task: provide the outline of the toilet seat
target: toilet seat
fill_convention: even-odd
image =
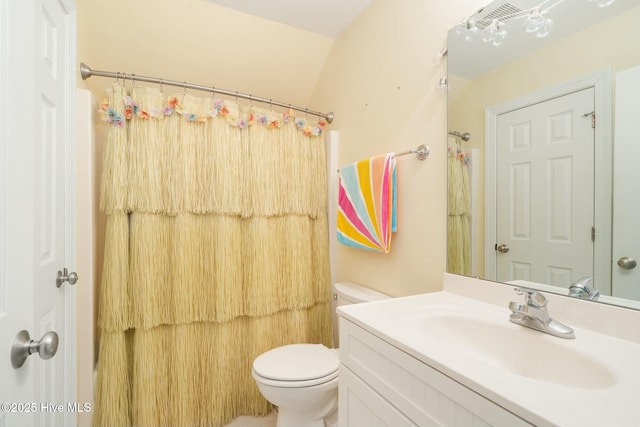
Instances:
[[[328,348],[321,344],[290,344],[270,350],[257,357],[253,363],[253,376],[259,381],[264,384],[282,387],[307,387],[324,383],[330,381],[338,376],[339,359],[336,351]]]
[[[255,370],[252,370],[253,377],[257,382],[268,386],[284,388],[300,388],[316,386],[338,379],[338,369],[332,374],[328,376],[309,380],[296,381],[282,380],[275,380],[260,376]]]

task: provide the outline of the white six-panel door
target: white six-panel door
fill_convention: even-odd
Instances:
[[[74,159],[75,39],[75,11],[72,1],[42,0],[0,1],[0,136],[2,140],[0,152],[0,282],[0,379],[0,426],[72,426],[76,424],[78,408],[75,401],[75,290],[67,284],[56,287],[56,272],[66,267],[73,271],[75,265],[74,222]],[[36,354],[30,355],[22,367],[14,369],[9,357],[14,338],[20,330],[27,330],[32,340],[39,340],[45,332],[54,331],[59,335],[59,347],[54,357],[44,361]]]
[[[591,234],[594,223],[594,132],[590,113],[594,111],[594,89],[590,88],[499,115],[497,120],[496,185],[497,243],[499,250],[496,256],[497,281],[525,280],[565,287],[580,277],[593,275],[593,243]]]

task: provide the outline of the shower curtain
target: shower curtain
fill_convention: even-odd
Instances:
[[[252,360],[267,349],[290,343],[313,342],[330,346],[332,337],[328,250],[326,163],[322,133],[325,122],[312,123],[304,117],[295,117],[291,111],[283,114],[213,98],[199,98],[184,93],[169,97],[157,89],[135,86],[128,88],[117,82],[110,90],[110,97],[101,106],[107,126],[100,208],[108,215],[98,324],[101,332],[94,426],[219,426],[242,414],[265,415],[272,409],[260,394],[251,375]]]
[[[471,276],[471,252],[469,219],[470,211],[470,195],[468,165],[469,157],[460,144],[458,137],[449,137],[448,142],[448,208],[447,265],[447,272]]]

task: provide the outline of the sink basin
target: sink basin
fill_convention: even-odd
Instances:
[[[449,351],[453,350],[453,346],[460,347],[460,351],[466,356],[482,360],[486,363],[506,370],[512,373],[538,381],[571,387],[586,388],[607,388],[616,384],[616,378],[606,367],[586,354],[572,347],[572,343],[534,330],[510,323],[507,316],[499,322],[495,319],[487,320],[479,315],[460,313],[440,308],[433,310],[420,310],[406,315],[413,320],[406,323],[405,327],[414,327],[429,340],[440,343],[446,343]]]

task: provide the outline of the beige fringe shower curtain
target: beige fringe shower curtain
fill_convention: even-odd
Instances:
[[[447,272],[471,276],[471,253],[469,217],[471,208],[468,166],[469,158],[456,137],[449,137],[448,144],[448,208],[447,265]]]
[[[295,118],[291,112],[281,114],[231,102],[182,94],[172,98],[152,88],[114,84],[102,108],[107,124],[101,207],[108,216],[98,322],[101,332],[94,426],[221,426],[240,414],[266,415],[272,408],[261,396],[250,373],[253,359],[270,348],[296,342],[332,343],[328,249],[326,170],[322,121],[313,125],[305,118]]]

